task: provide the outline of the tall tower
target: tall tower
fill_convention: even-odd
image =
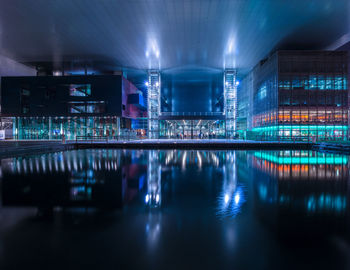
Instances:
[[[225,70],[224,73],[224,112],[226,124],[226,138],[230,139],[234,137],[236,133],[236,127],[237,105],[237,89],[236,70]]]
[[[151,139],[158,139],[159,137],[159,125],[160,105],[161,107],[160,98],[161,93],[160,78],[160,72],[157,70],[150,70],[148,74],[148,83],[147,81],[148,89],[148,105],[147,103],[148,109],[148,138]]]

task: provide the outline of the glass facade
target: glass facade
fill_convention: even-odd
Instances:
[[[226,120],[207,120],[201,119],[203,120],[160,120],[160,138],[173,139],[221,139],[226,138]]]
[[[253,82],[248,90],[248,98],[253,99],[250,106],[251,116],[247,118],[250,138],[265,140],[298,140],[309,141],[346,140],[348,136],[348,79],[347,52],[309,51],[280,51],[261,63],[252,71],[252,75],[243,81],[249,84],[248,80],[253,76]]]
[[[61,140],[63,134],[67,140],[85,139],[92,136],[97,137],[113,139],[127,139],[140,138],[145,136],[147,132],[146,121],[145,119],[133,119],[114,117],[104,117],[88,116],[86,117],[17,117],[13,119],[14,138],[22,140],[36,140],[41,139],[45,140],[56,139]]]
[[[6,137],[22,140],[37,140],[62,139],[63,137],[67,140],[86,139],[93,137],[116,139],[120,138],[128,139],[145,137],[147,130],[147,113],[144,104],[143,93],[136,88],[133,84],[120,75],[99,75],[87,76],[47,76],[25,77],[2,77],[1,86],[1,101],[2,115],[12,120],[13,124],[11,129],[7,127],[7,134],[12,132],[12,136]]]

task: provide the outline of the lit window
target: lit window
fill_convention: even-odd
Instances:
[[[73,84],[74,85],[69,85],[69,90],[70,96],[75,96],[84,97],[91,96],[91,85],[89,84],[83,84],[79,85]]]
[[[89,101],[87,102],[70,102],[69,105],[69,112],[72,113],[104,113],[105,111],[105,103],[102,101]]]
[[[336,76],[334,82],[335,90],[342,90],[343,88],[342,81],[342,77],[340,76]]]
[[[324,76],[320,75],[322,76],[318,76],[318,89],[323,90],[327,89],[326,88],[326,82]]]
[[[265,98],[266,98],[267,94],[267,88],[266,83],[265,83],[261,85],[258,91],[258,99],[261,100]]]
[[[298,79],[300,78],[294,78],[292,82],[292,86],[293,90],[295,88],[301,88],[302,86],[302,84],[300,80]]]
[[[333,78],[328,76],[326,80],[326,89],[329,90],[333,89]]]
[[[309,79],[309,88],[307,89],[317,89],[317,80],[316,76],[312,75],[314,76],[310,76]]]

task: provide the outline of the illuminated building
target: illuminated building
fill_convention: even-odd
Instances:
[[[2,116],[13,118],[13,138],[20,139],[61,139],[63,135],[68,139],[72,140],[81,137],[91,136],[115,138],[122,137],[139,137],[146,136],[147,126],[146,120],[147,114],[143,94],[130,82],[121,75],[87,75],[83,76],[48,76],[26,77],[2,77]]]
[[[262,61],[246,76],[239,91],[238,123],[243,123],[238,126],[241,133],[246,132],[247,138],[266,140],[307,140],[313,141],[326,140],[345,140],[348,135],[348,57],[347,52],[341,51],[278,51]]]

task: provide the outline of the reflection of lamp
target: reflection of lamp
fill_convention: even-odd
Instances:
[[[237,193],[234,198],[236,204],[239,204],[240,198],[240,196],[238,192]]]
[[[226,193],[224,199],[226,205],[229,201],[229,198],[230,200],[228,193],[227,195]]]
[[[158,151],[154,150],[149,152],[148,162],[147,183],[147,193],[145,198],[145,202],[147,206],[154,207],[159,207],[161,204],[161,164],[160,166]]]
[[[223,183],[222,192],[218,199],[218,203],[217,214],[223,217],[235,217],[239,212],[242,205],[245,202],[243,189],[242,185],[238,184],[237,181],[236,160],[236,156],[235,152],[227,152],[225,158],[224,166],[222,167],[223,173]],[[215,163],[216,156],[212,156]]]

